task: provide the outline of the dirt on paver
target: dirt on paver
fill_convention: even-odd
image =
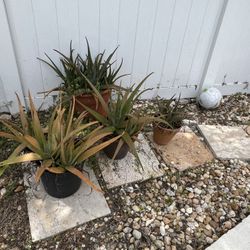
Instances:
[[[174,167],[181,171],[191,168],[197,167],[208,162],[210,162],[214,159],[212,152],[208,148],[203,141],[201,141],[202,138],[197,136],[194,132],[178,132],[170,142],[166,145],[158,145],[155,143],[152,145],[161,156],[166,163],[170,164]],[[152,141],[152,135],[149,135],[150,140]]]

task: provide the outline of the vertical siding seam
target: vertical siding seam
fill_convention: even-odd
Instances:
[[[138,29],[139,15],[140,8],[141,4],[141,0],[138,1],[136,20],[136,27],[134,41],[133,51],[133,55],[131,65],[131,70],[130,83],[130,87],[132,83],[131,84],[132,79],[134,64],[135,55],[135,51],[137,36]]]
[[[152,53],[152,48],[153,42],[155,31],[156,22],[158,9],[159,1],[160,0],[157,0],[156,3],[155,11],[154,15],[153,26],[152,31],[150,44],[149,51],[148,60],[147,64],[146,75],[149,74],[149,66]]]
[[[81,42],[80,36],[81,38],[80,33],[81,33],[80,30],[80,2],[79,1],[81,0],[77,0],[77,9],[78,21],[77,19],[78,23],[78,50],[80,54],[81,49],[81,45],[79,44],[81,44],[80,40]]]
[[[164,54],[162,67],[160,79],[157,87],[158,89],[162,83],[163,74],[166,62],[167,54],[169,43],[170,38],[172,30],[173,22],[175,13],[176,5],[176,1],[178,0],[175,0],[173,9],[171,18],[170,25],[168,33],[167,41],[166,42],[166,46]]]
[[[55,4],[56,18],[57,32],[57,37],[58,41],[59,51],[61,51],[60,35],[59,32],[59,22],[58,13],[57,0],[55,0]]]
[[[39,57],[41,57],[40,52],[40,48],[38,38],[37,28],[36,24],[35,15],[33,3],[33,0],[30,0],[31,4],[32,14],[33,23],[35,32],[35,39],[37,47],[37,52]],[[41,74],[42,83],[43,89],[43,91],[45,91],[44,84],[44,77],[42,67],[41,61],[39,59],[39,66]]]
[[[119,0],[118,7],[118,17],[117,30],[116,43],[116,47],[120,46],[119,45],[118,40],[119,42],[120,27],[120,21],[121,5],[121,0]],[[117,68],[118,62],[117,64],[118,56],[118,52],[116,52],[116,57],[115,64]]]
[[[100,31],[101,27],[101,5],[100,0],[98,2],[98,53],[100,53],[100,44],[101,36],[100,38],[101,34],[101,29]]]
[[[60,52],[62,48],[60,39],[59,24],[58,9],[57,1],[59,0],[55,0],[55,7],[56,17],[57,33],[57,37],[59,50]],[[59,66],[60,70],[63,70],[63,67],[60,62]]]
[[[207,2],[204,13],[202,20],[202,22],[200,28],[198,37],[196,43],[195,48],[192,59],[190,69],[188,74],[188,78],[186,83],[186,87],[191,86],[191,84],[189,84],[191,72],[193,67],[194,60],[196,56],[197,52],[197,50],[200,40],[202,31],[205,21],[205,17],[207,13],[208,8],[210,0],[207,0]]]
[[[229,0],[223,0],[222,5],[220,9],[220,13],[218,14],[217,23],[216,23],[214,32],[212,35],[211,42],[208,48],[208,53],[205,58],[204,68],[203,69],[202,73],[201,78],[198,89],[198,94],[202,91],[202,87],[203,87],[208,70],[209,65],[213,54],[216,43],[220,30],[224,17],[228,3]]]
[[[188,17],[186,22],[185,29],[182,41],[181,49],[179,54],[178,61],[175,72],[173,81],[172,86],[173,88],[174,86],[176,81],[176,77],[179,67],[180,61],[182,54],[184,43],[186,36],[189,23],[192,9],[193,5],[193,1],[195,0],[192,0],[191,3],[189,10]]]

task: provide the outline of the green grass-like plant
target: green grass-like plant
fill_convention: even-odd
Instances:
[[[90,114],[106,128],[114,128],[113,135],[116,136],[120,135],[121,137],[119,140],[118,145],[114,154],[113,159],[114,159],[124,143],[128,145],[131,152],[139,160],[137,152],[133,142],[137,140],[137,136],[144,126],[152,122],[156,121],[161,122],[165,122],[158,117],[151,116],[147,115],[142,115],[138,109],[137,111],[133,110],[134,105],[140,96],[146,91],[150,90],[152,89],[145,89],[141,91],[140,89],[144,83],[152,73],[147,76],[135,87],[134,85],[130,88],[116,91],[116,96],[115,100],[111,100],[109,104],[106,104],[103,98],[100,93],[91,82],[88,78],[84,76],[86,80],[103,107],[107,115],[108,116],[104,116],[98,113],[94,110],[79,102],[78,103],[84,107]]]
[[[184,106],[180,104],[180,96],[176,99],[175,100],[175,95],[168,100],[166,99],[157,99],[156,103],[157,103],[158,108],[158,112],[156,115],[162,118],[165,122],[165,123],[160,122],[160,126],[163,127],[171,129],[176,129],[181,127],[182,126],[182,122],[185,116],[184,109],[185,108]]]
[[[49,56],[45,53],[48,60],[49,61],[39,58],[38,59],[45,63],[56,72],[57,76],[61,78],[62,82],[59,87],[53,89],[48,91],[49,94],[52,91],[58,91],[60,90],[64,92],[69,96],[76,95],[92,93],[92,90],[85,78],[88,78],[97,90],[101,91],[111,87],[115,84],[116,81],[125,75],[117,76],[122,66],[123,62],[122,60],[120,64],[117,69],[113,69],[112,65],[113,65],[112,59],[118,47],[105,59],[105,51],[104,51],[93,58],[88,41],[86,37],[87,49],[86,59],[83,59],[79,53],[74,56],[74,50],[72,47],[72,41],[70,44],[69,56],[68,56],[57,50],[53,50],[61,56],[60,61],[61,65],[63,69],[61,70]]]
[[[76,166],[81,163],[121,137],[122,134],[102,143],[102,139],[114,132],[114,127],[105,127],[98,125],[98,121],[83,123],[87,112],[83,113],[74,119],[74,111],[75,101],[74,97],[68,112],[59,104],[54,110],[48,122],[47,128],[42,127],[36,110],[29,92],[30,115],[24,112],[21,102],[18,97],[21,128],[10,121],[1,119],[0,121],[10,132],[0,132],[0,136],[20,143],[8,158],[0,163],[0,177],[8,167],[13,164],[34,161],[40,161],[41,165],[37,169],[35,178],[38,182],[45,170],[58,174],[68,171],[76,175],[96,190],[101,190],[93,184]],[[25,148],[31,152],[22,154]],[[81,138],[79,140],[79,134],[81,134]]]

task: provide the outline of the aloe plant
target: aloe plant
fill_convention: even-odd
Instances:
[[[111,127],[105,128],[99,125],[97,121],[82,123],[87,112],[83,113],[78,118],[73,118],[74,108],[75,102],[74,97],[68,113],[66,115],[66,110],[60,104],[55,108],[49,120],[46,128],[42,128],[38,115],[29,92],[30,116],[23,111],[22,105],[18,97],[21,126],[20,128],[10,121],[1,119],[0,121],[10,132],[0,132],[0,136],[13,140],[19,143],[18,147],[12,153],[7,160],[0,162],[0,177],[4,172],[5,170],[13,164],[31,161],[41,161],[41,166],[37,168],[36,176],[36,181],[38,181],[45,170],[58,174],[68,171],[76,175],[96,190],[99,190],[76,166],[94,155],[105,147],[117,140],[121,135],[104,142],[99,142],[105,137],[113,133],[115,128]],[[25,148],[28,148],[30,152],[23,154],[22,153]],[[79,134],[81,134],[81,138],[79,140]],[[95,129],[91,129],[94,125]]]
[[[38,58],[40,60],[45,63],[56,72],[57,76],[61,78],[62,82],[59,87],[51,90],[48,92],[61,90],[67,93],[70,96],[93,92],[83,75],[87,77],[98,90],[101,91],[110,87],[114,85],[116,81],[125,75],[117,76],[122,66],[123,62],[122,60],[116,70],[112,68],[113,63],[111,61],[118,47],[104,60],[105,52],[104,51],[93,58],[87,38],[86,37],[87,48],[87,52],[85,60],[79,55],[81,54],[74,55],[74,50],[72,47],[72,41],[70,44],[69,56],[68,56],[57,50],[53,50],[61,56],[60,61],[63,69],[62,71],[49,56],[45,52],[48,61]]]
[[[182,122],[185,116],[184,110],[185,106],[181,105],[180,102],[180,96],[177,98],[176,99],[174,94],[169,100],[165,99],[157,99],[158,112],[158,116],[160,116],[166,122],[160,124],[162,128],[163,127],[173,129],[180,128],[182,124]]]
[[[106,104],[103,98],[99,92],[87,77],[83,76],[86,80],[103,107],[107,115],[108,116],[103,116],[92,109],[79,102],[78,103],[84,107],[89,113],[107,129],[114,128],[113,135],[116,136],[120,135],[121,137],[119,140],[117,148],[113,158],[114,159],[124,143],[128,145],[130,150],[135,156],[139,160],[137,152],[134,145],[134,141],[137,140],[137,136],[139,132],[143,129],[145,125],[150,123],[154,121],[165,122],[158,117],[141,115],[139,110],[135,111],[133,110],[133,106],[141,95],[146,91],[150,90],[152,89],[148,89],[140,90],[143,84],[152,73],[151,73],[142,80],[135,88],[135,84],[130,88],[121,90],[117,90],[116,100],[111,100],[110,104]]]

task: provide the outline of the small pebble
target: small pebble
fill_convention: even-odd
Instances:
[[[133,233],[133,237],[138,240],[140,240],[142,235],[141,232],[135,229],[134,228],[132,235]]]

